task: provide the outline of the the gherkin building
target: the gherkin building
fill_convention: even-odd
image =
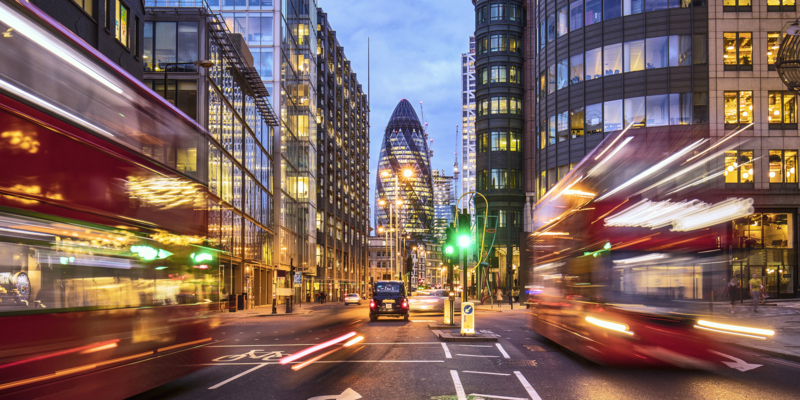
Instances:
[[[395,219],[399,208],[399,221],[400,231],[405,233],[426,235],[431,233],[434,218],[433,195],[429,150],[424,130],[414,109],[408,100],[403,98],[395,108],[386,128],[380,152],[376,182],[376,227],[389,228],[390,203],[396,203],[396,199],[401,200],[401,204],[394,207]],[[380,200],[385,200],[382,206]]]

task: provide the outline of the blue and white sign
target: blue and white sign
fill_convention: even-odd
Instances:
[[[468,315],[472,314],[474,310],[473,306],[469,305],[465,305],[464,309],[464,313]]]
[[[302,273],[300,272],[296,272],[294,276],[294,284],[297,285],[301,285],[302,283]]]

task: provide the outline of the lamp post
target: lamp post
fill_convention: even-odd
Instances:
[[[164,64],[164,98],[167,99],[168,77],[168,70],[170,66],[181,65],[194,65],[198,67],[205,68],[209,68],[215,65],[213,62],[208,60],[196,60],[198,61],[186,62],[182,62],[168,63]]]

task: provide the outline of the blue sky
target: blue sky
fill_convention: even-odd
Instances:
[[[370,202],[374,200],[375,175],[383,132],[394,108],[401,99],[408,98],[420,116],[419,101],[423,102],[429,135],[433,140],[434,156],[431,161],[433,169],[443,169],[451,175],[457,138],[455,125],[461,125],[461,54],[468,51],[469,37],[474,33],[474,12],[471,0],[317,0],[319,5],[328,15],[329,23],[337,33],[337,37],[366,91],[367,83],[367,36],[370,41],[371,105],[370,160],[370,186],[372,190]]]

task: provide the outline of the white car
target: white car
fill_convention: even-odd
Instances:
[[[361,299],[359,295],[357,294],[347,294],[344,299],[344,305],[354,304],[361,305]]]
[[[439,289],[439,290],[422,291],[416,292],[414,296],[409,297],[409,311],[425,311],[444,312],[445,300],[448,299],[448,291]],[[454,310],[459,310],[461,301],[460,296],[456,296]]]

